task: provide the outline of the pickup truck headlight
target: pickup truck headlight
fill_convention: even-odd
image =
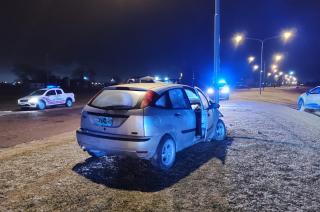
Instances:
[[[35,104],[39,102],[39,99],[35,97],[33,97],[27,101],[30,103],[34,103]]]

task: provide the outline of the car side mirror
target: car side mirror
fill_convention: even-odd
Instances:
[[[219,109],[220,108],[220,104],[216,103],[210,101],[209,109]]]

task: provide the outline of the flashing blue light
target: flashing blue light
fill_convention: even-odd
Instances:
[[[155,81],[160,81],[160,77],[159,76],[155,76]]]
[[[88,80],[90,79],[86,76],[83,76],[83,80]]]
[[[224,79],[220,79],[218,82],[218,84],[226,84],[226,80]]]
[[[50,89],[55,88],[59,88],[61,86],[51,85],[47,85],[47,88]]]
[[[164,80],[167,81],[170,79],[167,77],[165,77]]]

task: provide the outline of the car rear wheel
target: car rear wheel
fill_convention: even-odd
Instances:
[[[304,102],[301,98],[298,103],[298,110],[300,111],[304,111],[305,109]]]
[[[225,140],[226,136],[226,128],[224,122],[220,119],[219,119],[216,126],[215,135],[215,140],[217,141],[221,141]]]
[[[174,164],[176,156],[176,148],[174,140],[169,136],[164,136],[161,140],[160,144],[158,146],[157,151],[155,155],[152,160],[152,164],[157,168],[162,171],[166,171],[170,169]]]
[[[67,108],[68,107],[72,107],[73,103],[71,99],[67,99],[65,104]]]
[[[40,110],[44,110],[46,107],[46,103],[44,101],[40,100],[38,103],[38,109]]]

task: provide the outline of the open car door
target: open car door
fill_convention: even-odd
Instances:
[[[195,87],[195,89],[197,93],[200,98],[201,102],[201,128],[202,134],[201,132],[201,137],[205,142],[207,138],[208,127],[210,123],[208,117],[210,117],[209,106],[209,102],[205,95],[202,92],[198,87]]]

